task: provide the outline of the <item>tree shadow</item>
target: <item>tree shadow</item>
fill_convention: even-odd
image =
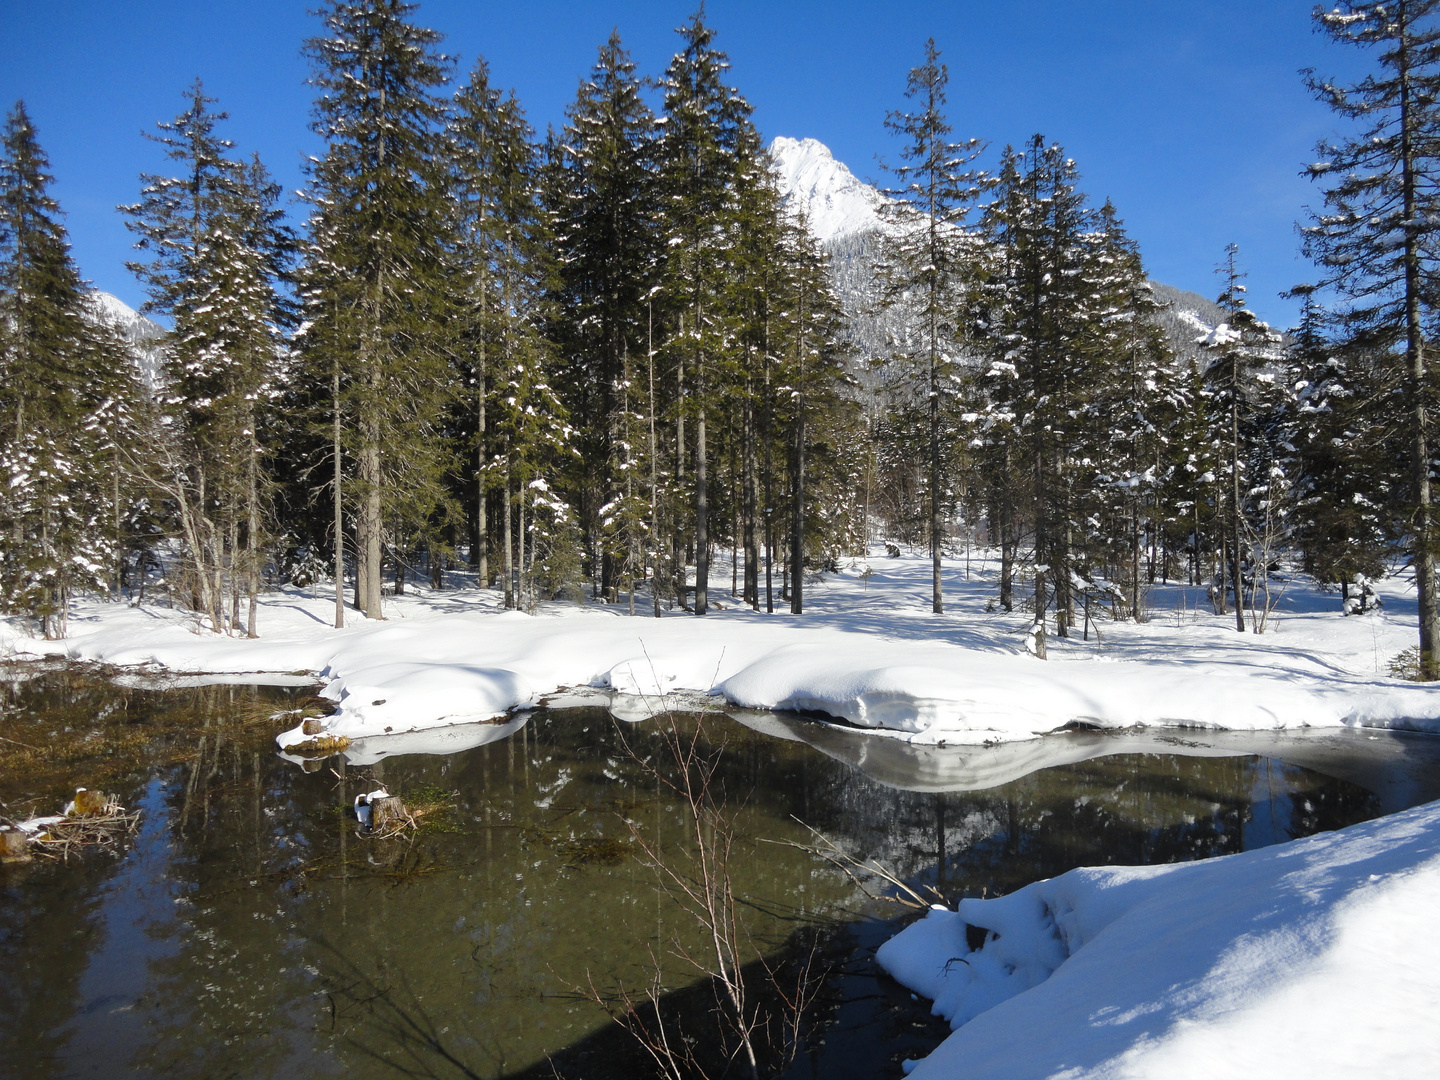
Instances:
[[[544,1061],[516,1066],[507,1060],[507,1048],[486,1030],[485,1014],[434,1016],[402,976],[391,974],[383,965],[361,966],[330,941],[315,942],[331,958],[319,970],[333,1032],[357,1054],[399,1076],[421,1080],[629,1080],[658,1073],[653,1059],[631,1031],[635,1026],[654,1031],[662,1014],[671,1032],[680,1032],[697,1075],[719,1080],[746,1075],[721,1015],[718,986],[704,979],[666,991],[653,1001],[640,1001],[628,1017],[623,1011],[621,988],[599,987],[600,997],[614,1013],[607,1023],[601,1006],[586,989],[558,987],[554,995],[594,1011],[602,1027],[547,1054]],[[762,1072],[764,1076],[874,1077],[881,1062],[898,1073],[901,1057],[931,1050],[943,1033],[936,1028],[920,1039],[890,1039],[909,1023],[884,1024],[880,1031],[838,1032],[837,1022],[854,1021],[853,1007],[871,993],[876,972],[869,960],[875,946],[895,931],[893,926],[867,932],[840,924],[827,928],[805,926],[792,932],[771,960],[746,964],[743,977],[766,998],[761,1005],[778,1005],[778,992],[767,989],[773,970],[793,977],[805,963],[818,963],[827,972],[823,988],[802,1023],[794,1060],[787,1069]],[[914,1001],[895,986],[883,994],[893,1015]],[[845,983],[861,967],[867,980],[861,994]],[[855,1070],[842,1062],[859,1052]]]

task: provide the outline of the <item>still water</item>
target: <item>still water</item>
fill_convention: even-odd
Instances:
[[[641,841],[683,868],[696,840],[687,806],[664,782],[674,776],[661,719],[622,724],[599,707],[536,710],[489,743],[446,754],[372,752],[299,765],[274,754],[272,715],[305,692],[251,687],[128,690],[93,674],[66,668],[7,683],[0,733],[0,814],[54,813],[76,785],[103,786],[144,811],[139,833],[122,851],[0,869],[0,1077],[196,1077],[603,1077],[647,1074],[630,1040],[589,997],[589,988],[662,986],[668,1006],[703,1018],[712,997],[680,953],[704,949],[705,934],[658,883]],[[677,717],[679,733],[721,753],[714,783],[734,815],[730,870],[755,953],[779,959],[813,945],[829,970],[790,1077],[901,1076],[900,1060],[932,1049],[945,1030],[873,968],[869,955],[903,918],[878,877],[850,875],[804,849],[818,831],[856,859],[874,859],[912,887],[946,896],[995,895],[1082,864],[1164,862],[1223,854],[1351,824],[1435,795],[1435,739],[1394,735],[1301,741],[1265,752],[1163,737],[1058,736],[1062,764],[1033,770],[1024,750],[923,750],[790,717],[714,715]],[[418,832],[386,841],[362,836],[345,809],[357,793],[380,785],[428,811]],[[1284,760],[1287,749],[1324,769],[1316,772]]]

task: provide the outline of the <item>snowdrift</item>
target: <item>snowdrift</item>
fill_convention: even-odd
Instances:
[[[564,688],[589,687],[609,693],[616,715],[638,720],[679,699],[688,708],[707,694],[739,707],[820,715],[925,745],[979,745],[1030,740],[1068,725],[1104,729],[1155,726],[1255,731],[1348,725],[1440,731],[1440,688],[1387,678],[1383,662],[1414,641],[1413,601],[1393,578],[1384,611],[1357,618],[1341,617],[1334,601],[1310,587],[1292,588],[1266,635],[1236,634],[1229,619],[1213,616],[1182,588],[1152,593],[1158,615],[1146,623],[1104,623],[1104,640],[1051,639],[1048,662],[1025,654],[1026,615],[990,611],[993,585],[978,555],[974,574],[957,563],[946,568],[950,615],[928,612],[929,565],[917,556],[858,563],[811,586],[804,616],[726,608],[701,618],[674,611],[659,619],[626,617],[618,607],[544,604],[536,615],[501,611],[498,593],[468,587],[387,599],[385,621],[355,620],[346,630],[332,630],[333,601],[292,589],[263,596],[258,641],[210,634],[179,610],[86,602],[75,606],[70,640],[44,643],[0,623],[0,652],[22,655],[62,654],[121,665],[252,679],[255,672],[314,673],[339,708],[325,723],[325,734],[359,739],[492,719],[535,704]],[[299,741],[299,732],[281,735],[282,747]]]
[[[1335,833],[1203,862],[1163,866],[1078,869],[993,900],[964,899],[955,911],[937,908],[882,946],[877,959],[898,981],[934,1001],[933,1010],[958,1030],[910,1073],[920,1080],[1124,1077],[1178,1080],[1232,1076],[1342,1076],[1431,1077],[1440,1058],[1440,1030],[1433,1013],[1440,996],[1440,937],[1433,932],[1440,901],[1440,803],[1433,803]]]

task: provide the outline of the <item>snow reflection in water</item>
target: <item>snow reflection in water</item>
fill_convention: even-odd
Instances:
[[[655,751],[656,723],[618,724],[600,708],[541,710],[505,724],[451,729],[436,755],[398,736],[304,770],[268,752],[273,727],[236,724],[266,691],[210,687],[160,694],[88,685],[82,707],[117,724],[158,723],[168,752],[142,751],[109,784],[148,810],[144,831],[124,858],[6,870],[0,880],[0,1009],[13,1020],[0,1031],[0,1075],[87,1076],[102,1068],[138,1075],[391,1075],[550,1076],[547,1053],[567,1076],[637,1075],[625,1038],[571,989],[591,972],[601,984],[648,977],[648,947],[661,956],[667,984],[683,988],[691,976],[656,943],[692,934],[634,852],[625,818],[673,845],[686,836],[684,811],[633,763],[622,738],[644,755]],[[913,1018],[913,1004],[863,963],[888,928],[860,916],[894,915],[869,901],[841,874],[777,840],[805,840],[805,821],[848,849],[952,895],[1002,892],[1077,865],[1199,858],[1346,825],[1427,793],[1403,765],[1440,740],[1366,735],[1349,744],[1295,738],[1268,746],[1331,768],[1329,776],[1281,761],[1220,737],[1068,735],[1040,743],[948,750],[848,732],[785,716],[709,718],[712,735],[725,738],[724,785],[741,806],[737,869],[754,933],[774,950],[801,924],[821,919],[846,973],[832,979],[803,1071],[829,1077],[899,1075],[898,1059],[923,1053],[941,1033]],[[411,842],[361,840],[339,809],[374,781],[402,794],[456,792],[446,823]],[[49,676],[13,686],[4,735],[41,740],[60,714],[40,701],[66,692]],[[3,776],[0,800],[40,794],[25,777]],[[178,708],[194,715],[181,736],[157,720]],[[676,1000],[704,1007],[704,993],[681,990]],[[1338,760],[1381,796],[1344,779]]]

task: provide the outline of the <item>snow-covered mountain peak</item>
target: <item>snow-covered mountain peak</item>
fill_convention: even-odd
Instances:
[[[876,231],[883,227],[880,209],[886,199],[878,190],[855,177],[844,163],[837,161],[825,145],[813,138],[797,139],[778,135],[768,148],[776,166],[782,195],[790,202],[804,209],[812,233],[823,243],[842,237]]]
[[[154,389],[158,385],[159,371],[162,361],[162,340],[166,334],[164,328],[132,308],[114,295],[98,290],[91,290],[86,296],[93,321],[107,325],[119,333],[130,346],[134,360],[148,388]]]
[[[111,294],[98,290],[91,290],[87,295],[88,302],[97,319],[113,327],[133,341],[147,341],[163,336],[164,329],[148,318],[141,315],[123,301]]]

